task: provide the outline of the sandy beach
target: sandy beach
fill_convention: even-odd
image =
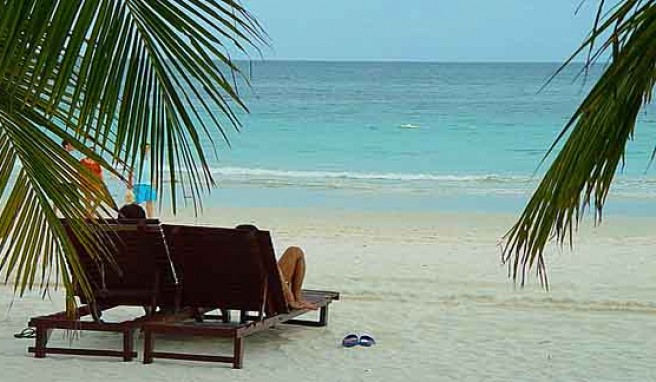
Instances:
[[[608,216],[601,227],[582,226],[573,251],[549,248],[547,261],[552,288],[548,293],[540,289],[533,275],[525,289],[516,288],[506,276],[506,268],[500,264],[498,242],[515,216],[501,215],[324,211],[304,209],[208,209],[198,218],[187,212],[175,217],[163,216],[162,221],[229,226],[249,222],[271,231],[278,254],[288,245],[298,245],[306,250],[308,259],[307,287],[340,290],[343,299],[331,306],[330,322],[326,328],[304,328],[284,325],[246,338],[244,370],[232,370],[228,365],[159,360],[148,366],[139,361],[124,363],[112,358],[49,356],[45,359],[33,359],[25,350],[34,340],[14,339],[13,334],[24,328],[29,317],[62,310],[63,298],[57,291],[45,300],[36,292],[14,299],[11,285],[0,288],[3,333],[0,340],[1,381],[30,381],[45,377],[49,381],[101,380],[106,381],[177,381],[188,380],[281,381],[286,380],[351,381],[370,380],[397,381],[410,379],[486,381],[529,380],[654,380],[656,374],[651,364],[656,352],[654,317],[656,313],[653,254],[655,219]],[[167,337],[157,341],[162,348],[203,352],[227,351],[231,345],[219,339]],[[345,349],[338,346],[342,337],[349,332],[373,334],[378,343],[375,347]],[[113,334],[85,333],[71,342],[75,344],[120,346],[120,337]],[[112,320],[139,314],[140,309],[123,308],[106,316]],[[66,346],[71,340],[65,332],[54,331],[50,342]],[[137,345],[141,358],[141,336]]]

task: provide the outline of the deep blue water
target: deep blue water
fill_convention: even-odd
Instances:
[[[595,66],[586,79],[574,80],[581,67],[572,66],[540,91],[560,64],[475,64],[364,62],[271,62],[257,61],[252,63],[251,88],[240,86],[240,92],[251,112],[240,117],[243,125],[240,133],[229,131],[231,149],[222,143],[218,158],[211,157],[212,168],[220,187],[206,199],[206,204],[219,206],[296,207],[319,206],[348,209],[519,211],[547,166],[537,168],[547,149],[604,68]],[[656,205],[656,177],[648,165],[656,138],[654,112],[650,109],[641,115],[635,141],[629,144],[626,166],[610,194],[609,211],[641,214]]]

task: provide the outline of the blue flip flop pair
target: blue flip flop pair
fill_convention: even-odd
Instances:
[[[364,334],[364,335],[359,336],[355,334],[347,334],[342,341],[342,346],[349,348],[358,345],[366,347],[370,347],[374,345],[375,341],[373,337],[369,335]]]

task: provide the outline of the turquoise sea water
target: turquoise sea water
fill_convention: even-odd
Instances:
[[[581,68],[575,64],[540,91],[560,64],[475,64],[364,62],[275,62],[254,61],[250,71],[252,88],[241,86],[240,91],[252,113],[242,116],[243,127],[240,133],[230,132],[231,149],[222,144],[218,158],[211,158],[211,165],[220,187],[205,202],[210,205],[236,207],[324,207],[344,209],[519,211],[547,166],[538,166],[547,149],[604,68],[596,67],[584,78],[575,79]],[[627,164],[612,190],[608,206],[610,212],[638,214],[656,210],[656,176],[648,166],[656,135],[654,112],[649,109],[641,115],[635,142],[629,144]]]

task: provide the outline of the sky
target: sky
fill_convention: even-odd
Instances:
[[[242,4],[256,16],[271,38],[272,47],[264,49],[264,59],[295,60],[368,60],[477,62],[505,62],[510,61],[533,62],[562,62],[577,48],[593,25],[594,16],[599,0],[323,0],[243,0]],[[584,1],[580,11],[574,14],[581,1]]]

